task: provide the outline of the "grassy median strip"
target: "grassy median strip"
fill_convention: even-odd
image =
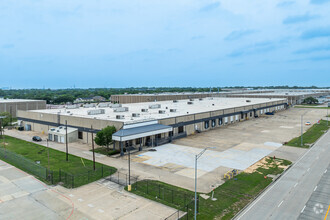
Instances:
[[[310,106],[294,106],[294,108],[306,108],[321,109],[330,109],[330,107],[324,107]]]
[[[264,163],[261,163],[259,167],[249,173],[240,173],[232,179],[228,180],[223,184],[214,190],[214,198],[218,199],[215,201],[211,201],[212,192],[207,195],[211,197],[207,199],[200,197],[198,219],[212,219],[217,218],[226,219],[230,219],[244,207],[267,186],[272,182],[272,178],[266,176],[270,174],[275,175],[280,174],[291,162],[286,160],[269,158],[265,158]],[[178,187],[157,181],[147,180],[149,181],[144,180],[133,184],[131,192],[144,197],[164,204],[188,213],[189,218],[193,217],[194,209],[193,202],[194,192]]]
[[[321,119],[320,124],[315,124],[304,133],[303,134],[303,142],[301,145],[301,136],[295,138],[289,141],[289,142],[285,144],[289,146],[298,147],[309,148],[311,144],[312,144],[318,140],[329,128],[330,126],[327,126],[327,121]]]
[[[71,188],[80,186],[99,179],[105,176],[108,176],[116,172],[115,168],[98,163],[96,163],[96,171],[93,170],[93,161],[85,159],[69,154],[67,162],[66,159],[66,154],[63,152],[30,142],[8,136],[5,136],[5,149],[3,143],[3,139],[0,140],[0,159],[5,161],[35,176],[46,183],[51,183],[55,184],[60,182],[64,183],[63,185]],[[49,153],[49,164],[48,161],[48,151]],[[66,148],[64,144],[62,148]]]

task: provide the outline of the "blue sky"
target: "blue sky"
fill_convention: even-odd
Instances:
[[[119,1],[105,0],[58,0],[54,1],[36,0],[1,0],[0,5],[0,87],[27,88],[69,88],[74,86],[82,88],[97,87],[182,86],[205,87],[212,86],[259,85],[305,85],[330,86],[330,0],[219,0],[167,0],[123,0]]]

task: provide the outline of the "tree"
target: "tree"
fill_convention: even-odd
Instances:
[[[303,103],[308,104],[318,104],[318,100],[316,98],[310,97],[308,97],[304,99],[303,102]]]
[[[112,142],[112,134],[116,132],[116,128],[113,126],[107,126],[97,133],[95,139],[94,139],[96,144],[102,146],[106,146],[109,151],[109,146]]]

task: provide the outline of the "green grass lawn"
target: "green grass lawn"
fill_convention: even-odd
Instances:
[[[319,138],[328,130],[330,126],[327,126],[327,121],[321,119],[320,124],[315,124],[310,128],[303,134],[303,146],[301,146],[301,136],[295,138],[289,141],[286,145],[290,146],[297,147],[309,148],[311,144],[315,142]]]
[[[69,154],[67,162],[66,159],[66,154],[63,152],[49,148],[30,142],[8,136],[5,136],[6,150],[14,153],[23,157],[21,160],[28,159],[23,166],[17,156],[8,154],[6,158],[2,156],[1,159],[25,171],[35,175],[40,179],[47,182],[43,177],[44,173],[38,174],[34,173],[32,169],[36,169],[36,166],[33,166],[36,161],[41,162],[39,167],[48,168],[48,151],[49,153],[49,168],[53,173],[53,183],[66,181],[62,179],[59,179],[60,177],[71,178],[70,181],[74,181],[74,187],[80,186],[93,181],[112,174],[112,173],[116,172],[116,169],[96,162],[96,171],[93,170],[93,161],[85,159]],[[2,138],[0,143],[1,149],[4,154],[3,142]],[[71,180],[73,175],[75,180]],[[70,145],[69,147],[69,153],[70,151]],[[31,166],[27,165],[31,164]]]
[[[330,107],[321,107],[306,105],[300,105],[298,106],[294,106],[294,108],[306,108],[321,109],[330,109]]]
[[[226,219],[230,219],[240,210],[244,207],[267,186],[272,182],[272,178],[264,178],[265,175],[271,174],[275,175],[283,172],[283,168],[280,168],[279,165],[289,166],[292,162],[285,160],[267,158],[267,164],[259,168],[254,173],[241,173],[236,176],[235,179],[228,180],[223,184],[214,190],[214,197],[218,199],[212,202],[211,198],[206,200],[200,197],[199,210],[198,219],[203,219],[207,220],[217,218]],[[178,187],[157,181],[149,180],[149,185],[147,191],[146,181],[141,181],[133,184],[131,192],[144,197],[184,211],[187,211],[187,210],[184,204],[187,204],[187,199],[194,197],[194,192]],[[188,217],[193,217],[193,201],[188,210]],[[212,196],[212,192],[207,195]],[[185,197],[182,195],[187,195],[185,202]]]
[[[105,147],[100,147],[95,149],[95,153],[103,154],[104,155],[109,156],[117,154],[121,153],[120,152],[119,150],[108,149]],[[90,151],[92,151],[91,149]]]

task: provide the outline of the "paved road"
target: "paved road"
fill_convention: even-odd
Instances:
[[[303,212],[300,214],[299,219],[318,219],[325,214],[330,207],[329,203],[330,201],[330,164],[322,176],[322,177],[317,185],[316,187],[315,185],[314,191],[303,209]],[[326,218],[330,219],[329,213],[328,213]]]
[[[236,218],[238,220],[249,219],[299,219],[324,219],[328,207],[330,202],[329,185],[329,176],[323,174],[330,172],[329,168],[330,160],[330,132],[328,132],[308,151],[277,181],[252,203]],[[314,210],[315,204],[316,206],[316,211],[313,216],[305,214],[308,211]],[[317,212],[322,207],[316,204],[321,202],[322,200],[324,211]],[[319,194],[316,194],[315,189]],[[320,191],[317,190],[318,187]]]

